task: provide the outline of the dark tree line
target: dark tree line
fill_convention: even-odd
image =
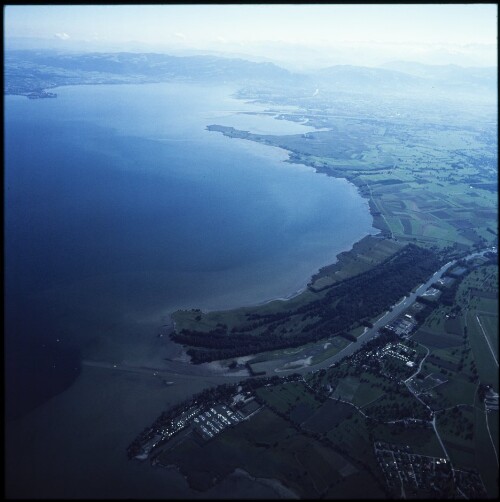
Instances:
[[[184,329],[171,335],[173,340],[190,347],[187,352],[195,363],[199,363],[257,353],[267,351],[299,346],[333,336],[349,337],[346,333],[356,321],[373,317],[387,309],[414,287],[428,279],[442,264],[442,260],[435,253],[412,244],[409,244],[375,267],[358,275],[324,288],[323,294],[316,299],[293,310],[271,314],[252,313],[247,316],[252,322],[247,325],[235,327],[228,334],[227,327],[220,325],[208,332]],[[289,333],[285,325],[302,322],[311,319],[300,331]],[[257,327],[265,329],[258,334],[248,333]]]

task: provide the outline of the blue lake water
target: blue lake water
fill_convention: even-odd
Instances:
[[[5,243],[6,337],[12,400],[17,400],[22,383],[31,390],[23,393],[23,409],[62,389],[64,381],[76,377],[81,353],[107,360],[123,358],[132,338],[137,345],[145,334],[135,328],[143,322],[161,324],[163,316],[179,308],[222,309],[287,296],[303,287],[315,271],[369,232],[374,233],[367,203],[352,184],[321,175],[306,167],[284,162],[288,157],[284,151],[206,131],[207,124],[222,124],[264,134],[298,134],[314,129],[268,116],[237,113],[243,111],[263,111],[265,107],[233,99],[231,88],[178,84],[112,85],[57,88],[58,99],[30,100],[9,95],[5,100]],[[122,327],[134,325],[134,335]]]

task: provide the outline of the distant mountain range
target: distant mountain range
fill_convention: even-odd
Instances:
[[[151,53],[59,53],[51,51],[10,51],[5,54],[5,94],[22,94],[35,90],[62,85],[98,83],[155,82],[170,80],[210,81],[219,82],[278,81],[292,83],[294,77],[290,72],[271,63],[259,63],[238,59],[230,59],[211,56],[194,56],[182,57]]]
[[[398,61],[383,64],[382,67],[389,70],[394,70],[418,77],[424,78],[434,82],[447,83],[447,85],[460,86],[469,86],[486,87],[492,89],[497,88],[498,78],[498,68],[494,67],[463,67],[455,65],[426,65],[414,62]]]
[[[444,89],[451,89],[496,91],[497,81],[497,68],[464,68],[452,65],[446,66],[433,66],[407,62],[393,62],[377,68],[343,65],[338,65],[305,73],[292,72],[270,62],[254,62],[239,58],[218,57],[209,55],[178,56],[156,53],[132,53],[122,52],[100,53],[63,53],[45,50],[13,50],[5,52],[4,67],[4,93],[25,95],[62,85],[159,82],[171,80],[246,84],[253,83],[275,87],[291,86],[326,87],[331,90],[366,92],[403,92],[429,89],[435,86]]]
[[[390,90],[416,88],[428,84],[428,80],[424,78],[399,71],[395,71],[387,69],[354,66],[348,65],[337,65],[313,72],[315,77],[319,82],[326,84],[334,85],[339,88],[345,89],[358,90],[375,89],[379,90],[384,89]]]

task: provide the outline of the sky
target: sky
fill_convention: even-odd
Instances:
[[[265,45],[270,56],[276,58],[279,53],[286,59],[286,49],[299,45],[312,51],[345,48],[347,54],[366,49],[370,52],[386,53],[388,58],[402,49],[420,57],[430,52],[448,53],[450,60],[462,52],[472,60],[476,57],[478,65],[484,65],[488,59],[496,63],[497,28],[497,5],[492,4],[404,4],[340,5],[336,4],[188,5],[48,5],[5,6],[4,14],[4,33],[7,40],[16,37],[44,39],[68,48],[75,47],[76,42],[86,42],[89,47],[108,47],[112,44],[126,46],[137,45],[178,49],[193,49],[250,53],[266,55]]]

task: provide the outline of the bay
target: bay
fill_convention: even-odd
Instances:
[[[248,115],[237,112],[261,112],[265,107],[232,98],[233,88],[187,84],[149,84],[145,85],[76,86],[57,89],[58,98],[32,101],[16,96],[5,97],[5,307],[7,415],[12,419],[10,440],[25,447],[11,449],[11,472],[27,469],[28,457],[47,496],[78,493],[82,474],[68,472],[66,481],[56,481],[62,461],[68,466],[92,462],[88,447],[109,438],[120,409],[132,412],[131,398],[145,400],[133,420],[116,428],[114,446],[94,454],[106,460],[109,477],[119,451],[130,441],[142,419],[145,427],[166,404],[208,383],[192,380],[173,390],[160,389],[136,376],[120,377],[80,365],[82,360],[152,365],[180,349],[156,338],[158,327],[178,308],[223,309],[285,297],[303,288],[312,274],[373,229],[367,203],[348,182],[323,176],[304,166],[286,163],[287,152],[207,131],[207,124],[218,123],[264,134],[298,134],[314,129],[263,115]],[[101,426],[91,430],[93,439],[74,439],[75,460],[68,460],[65,445],[73,430],[80,430],[79,407],[89,406],[94,397]],[[99,481],[81,493],[113,495],[124,491],[105,491]],[[54,460],[43,466],[36,464],[50,444]],[[104,389],[116,389],[111,401],[102,393]],[[25,433],[36,429],[36,440]],[[19,481],[16,489],[30,491]],[[159,394],[168,398],[157,402]]]

